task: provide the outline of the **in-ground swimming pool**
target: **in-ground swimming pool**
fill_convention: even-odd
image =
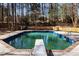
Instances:
[[[71,39],[60,34],[56,33],[53,31],[27,31],[29,32],[24,32],[14,36],[8,38],[4,40],[5,42],[18,49],[32,49],[33,48],[35,44],[35,40],[38,39],[43,39],[46,49],[51,50],[62,50],[68,47],[74,43],[75,42]]]

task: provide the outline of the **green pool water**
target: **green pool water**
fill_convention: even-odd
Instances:
[[[71,44],[68,42],[67,42],[65,38],[61,38],[57,35],[53,33],[45,32],[27,32],[23,34],[18,36],[18,37],[15,38],[8,42],[9,44],[18,49],[32,49],[33,48],[35,44],[35,40],[38,39],[43,39],[45,47],[47,48],[45,49],[52,50],[62,50],[70,46]]]

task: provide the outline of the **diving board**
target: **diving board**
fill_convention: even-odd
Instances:
[[[33,51],[33,55],[36,56],[47,56],[46,50],[44,44],[43,39],[36,39],[35,44],[34,50]]]

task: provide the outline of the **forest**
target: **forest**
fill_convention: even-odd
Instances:
[[[79,19],[79,4],[77,3],[0,3],[0,28],[7,28],[9,30],[27,29],[28,26],[66,26],[75,27],[79,27],[79,23],[78,25]]]

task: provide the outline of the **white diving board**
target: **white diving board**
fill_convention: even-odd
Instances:
[[[47,56],[46,50],[44,44],[43,39],[36,39],[35,44],[34,50],[33,51],[33,55],[36,56]]]

